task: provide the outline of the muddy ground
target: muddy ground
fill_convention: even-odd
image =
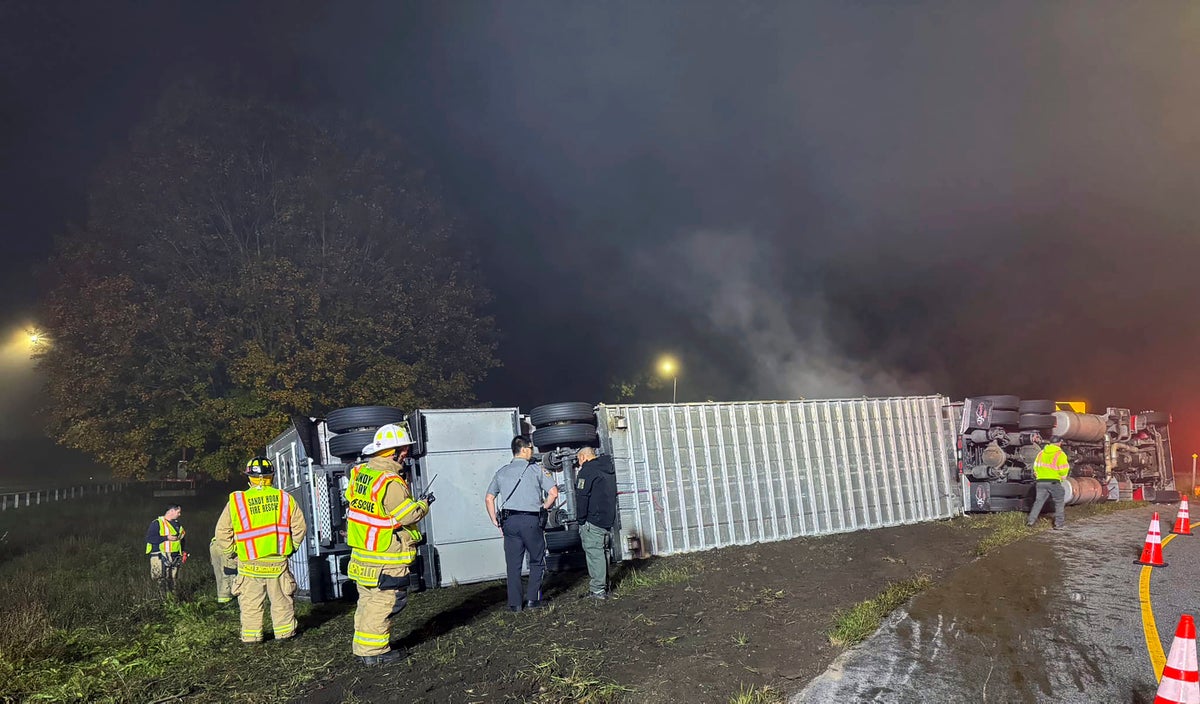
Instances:
[[[298,702],[431,702],[558,701],[726,702],[739,693],[768,686],[782,695],[797,690],[822,671],[843,651],[828,642],[837,611],[878,595],[889,583],[925,574],[936,581],[975,558],[975,549],[983,535],[979,519],[960,518],[948,521],[733,548],[656,560],[619,573],[615,598],[603,603],[581,599],[587,576],[578,573],[550,576],[545,589],[553,607],[541,612],[508,613],[502,583],[470,585],[415,594],[393,629],[393,640],[410,648],[408,661],[382,670],[351,665],[309,688]],[[326,613],[344,624],[337,636],[349,643],[348,619]]]

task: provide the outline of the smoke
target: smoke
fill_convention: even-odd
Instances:
[[[877,349],[861,356],[848,354],[840,340],[851,326],[841,319],[820,291],[807,290],[804,281],[795,280],[797,268],[780,261],[778,249],[766,239],[751,233],[694,232],[638,259],[645,276],[661,280],[669,289],[668,298],[679,301],[684,315],[694,318],[711,344],[692,348],[690,363],[706,370],[705,386],[723,389],[733,398],[838,398],[932,393],[933,374],[907,371],[889,363],[887,350]],[[715,348],[723,352],[722,358],[696,358]],[[662,277],[660,270],[664,261],[671,262],[672,276]]]

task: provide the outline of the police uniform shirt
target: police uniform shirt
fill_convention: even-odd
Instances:
[[[518,511],[537,512],[541,510],[544,501],[543,495],[556,485],[555,480],[537,464],[528,462],[520,458],[515,458],[512,462],[500,468],[494,476],[486,492],[497,497],[502,503],[499,508]]]

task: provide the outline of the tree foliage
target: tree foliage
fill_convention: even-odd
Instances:
[[[319,413],[350,404],[389,404],[406,408],[470,404],[473,386],[495,365],[493,321],[481,311],[488,300],[446,214],[396,140],[378,131],[360,127],[328,129],[300,115],[269,104],[218,99],[195,90],[178,89],[164,98],[152,119],[135,131],[128,151],[105,165],[91,190],[87,222],[58,240],[45,312],[53,342],[39,361],[48,379],[51,432],[62,444],[87,452],[127,477],[173,466],[185,450],[194,467],[220,477],[261,449],[293,414]]]

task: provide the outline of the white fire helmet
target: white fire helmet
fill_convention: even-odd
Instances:
[[[395,424],[387,424],[378,428],[372,442],[363,447],[361,454],[365,456],[373,455],[386,450],[414,444],[407,430],[402,426]]]

